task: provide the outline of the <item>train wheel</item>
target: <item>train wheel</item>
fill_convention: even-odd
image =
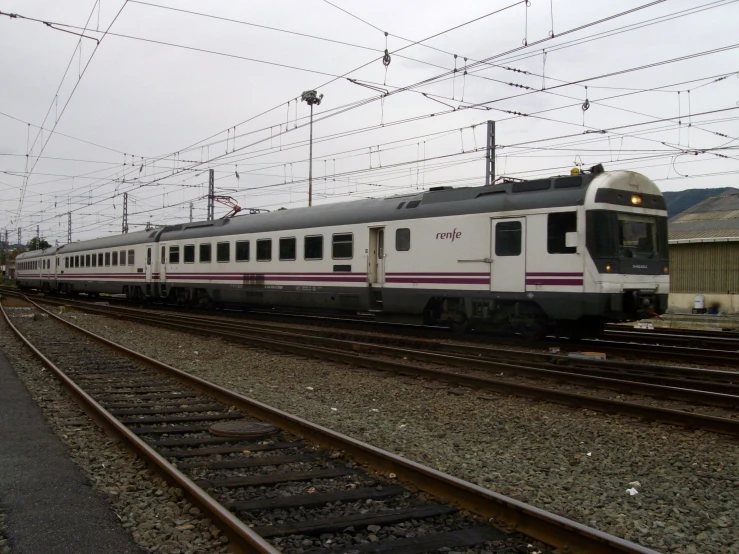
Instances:
[[[450,319],[449,321],[451,329],[456,333],[466,333],[470,328],[470,324],[468,319],[466,315],[462,313],[455,313]]]
[[[534,341],[542,340],[546,335],[546,330],[544,325],[539,320],[532,320],[521,326],[518,330],[523,339]]]

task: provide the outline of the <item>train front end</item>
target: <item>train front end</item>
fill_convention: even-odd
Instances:
[[[667,212],[664,197],[655,183],[643,175],[630,171],[615,171],[598,174],[590,184],[584,203],[586,222],[586,267],[584,285],[588,297],[598,300],[598,310],[608,321],[632,321],[655,316],[666,312],[669,290],[669,270]]]

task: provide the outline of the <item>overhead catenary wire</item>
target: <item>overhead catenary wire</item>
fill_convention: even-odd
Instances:
[[[188,168],[187,171],[197,171],[197,168]],[[226,150],[233,153],[231,149],[227,147]],[[593,102],[595,102],[594,99]],[[517,116],[512,116],[515,117]],[[239,153],[238,151],[237,154]],[[240,140],[239,142],[241,142]],[[217,161],[216,163],[218,163]],[[384,156],[383,157],[384,159]]]

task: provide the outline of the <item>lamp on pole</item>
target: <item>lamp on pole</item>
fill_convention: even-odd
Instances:
[[[308,205],[312,206],[312,135],[313,113],[313,105],[320,105],[322,99],[324,95],[322,94],[319,95],[315,90],[310,90],[308,91],[304,91],[301,96],[301,100],[306,102],[310,107],[311,111],[310,120],[310,142],[309,165],[309,178]]]

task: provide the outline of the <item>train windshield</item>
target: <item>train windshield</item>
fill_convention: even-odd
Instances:
[[[657,223],[654,217],[640,216],[618,213],[618,241],[619,257],[630,258],[653,258],[658,255],[657,240]]]
[[[586,238],[588,249],[592,257],[598,259],[642,259],[667,260],[668,256],[667,239],[667,217],[661,217],[602,210],[594,210],[587,213],[587,234]]]

